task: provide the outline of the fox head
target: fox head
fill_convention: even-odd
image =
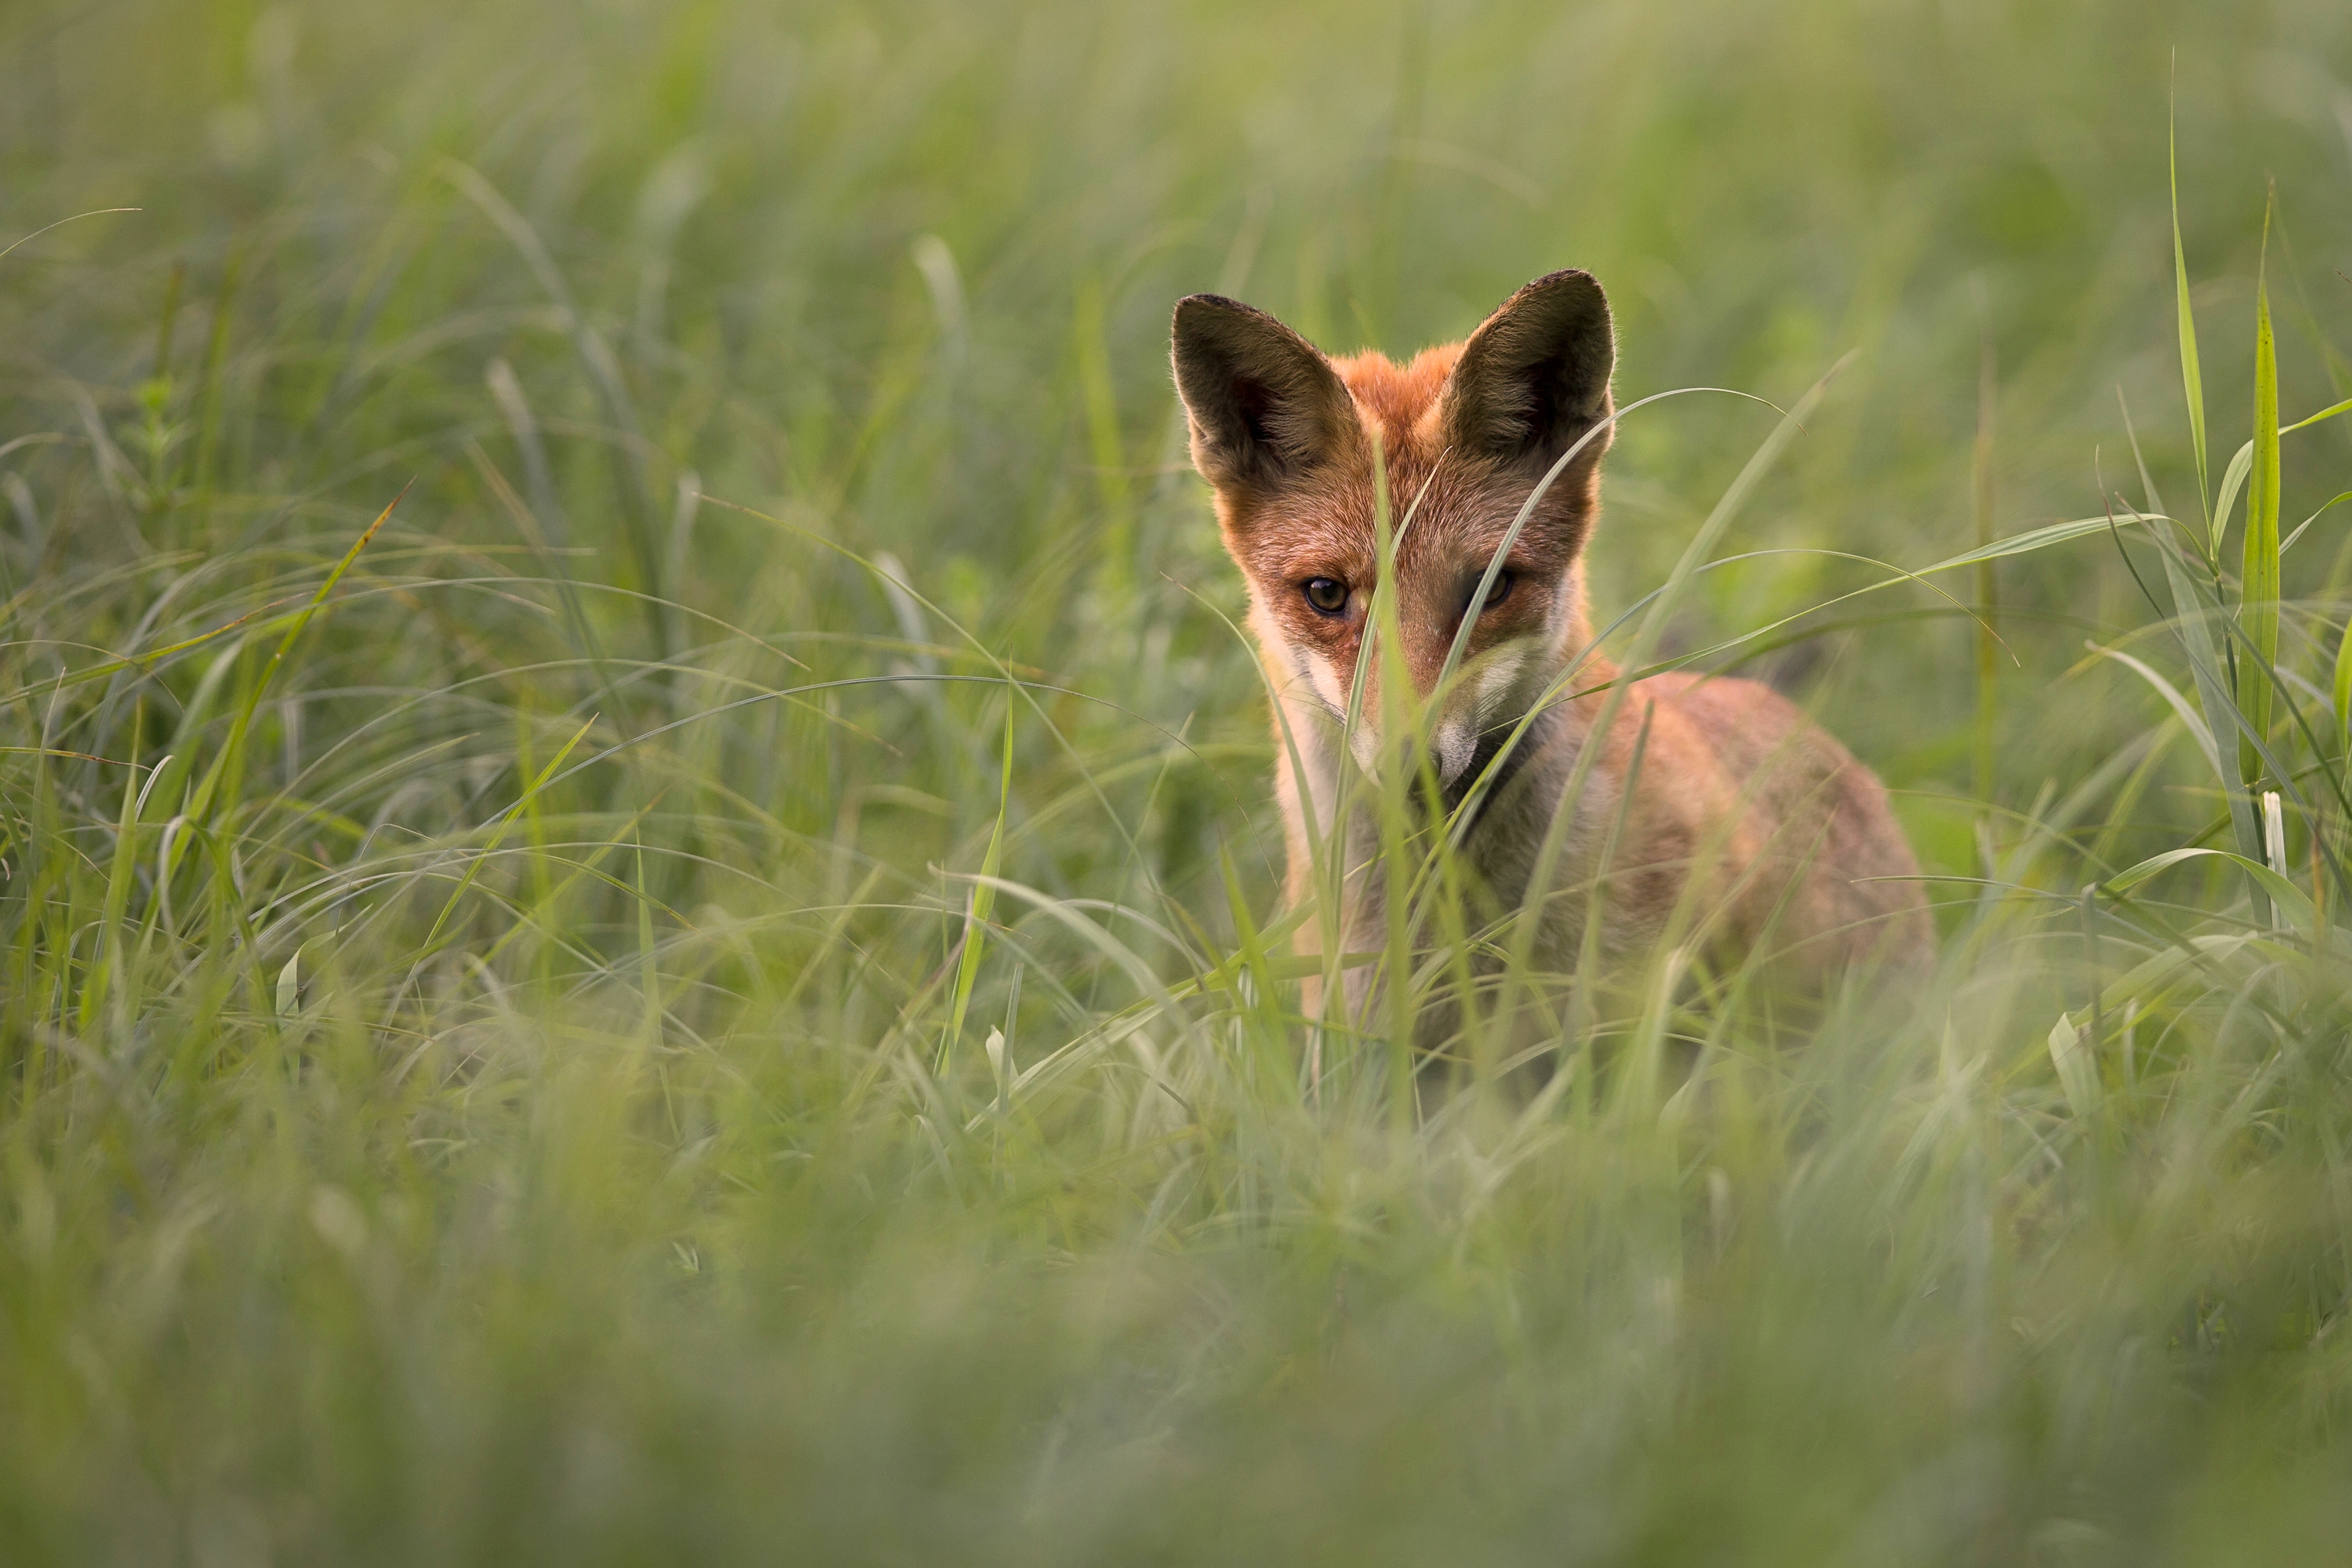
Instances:
[[[1610,438],[1614,342],[1605,294],[1589,273],[1566,269],[1521,287],[1462,343],[1430,348],[1402,366],[1374,351],[1332,360],[1267,313],[1214,295],[1190,296],[1175,307],[1172,358],[1196,467],[1213,487],[1223,541],[1250,583],[1253,627],[1273,677],[1290,693],[1344,720],[1367,634],[1378,570],[1376,509],[1383,479],[1394,548],[1396,657],[1372,656],[1352,748],[1360,766],[1377,771],[1383,744],[1380,715],[1412,714],[1413,728],[1449,797],[1466,787],[1588,639],[1580,557],[1598,503],[1598,465]],[[1576,449],[1509,546],[1481,602],[1472,602],[1517,517],[1556,461]],[[1381,691],[1383,664],[1410,677],[1411,705]],[[1466,620],[1470,626],[1450,674],[1446,665]]]

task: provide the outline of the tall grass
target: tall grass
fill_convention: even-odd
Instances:
[[[2348,873],[2346,436],[2345,21],[2319,5],[2240,15],[1595,5],[1574,11],[1094,9],[1037,5],[328,10],[125,5],[7,21],[6,235],[102,206],[0,258],[0,1535],[9,1560],[2191,1562],[2320,1560],[2347,1536]],[[1197,287],[1258,298],[1334,348],[1459,334],[1527,276],[1588,265],[1620,304],[1622,402],[1704,382],[1795,403],[1854,347],[1794,423],[1738,399],[1670,398],[1629,417],[1611,461],[1594,591],[1620,657],[1770,674],[1885,773],[1930,873],[1942,937],[1934,975],[1790,1029],[1770,989],[1656,954],[1631,973],[1535,974],[1522,912],[1480,908],[1402,776],[1367,789],[1408,913],[1368,964],[1391,1004],[1367,1023],[1305,1015],[1276,883],[1265,703],[1165,378],[1166,305]],[[1559,1009],[1533,1074],[1477,1005],[1446,1055],[1413,1051],[1414,998],[1493,986]],[[2178,43],[2180,142],[2168,208],[2161,88]]]

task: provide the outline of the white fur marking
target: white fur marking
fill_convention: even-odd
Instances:
[[[1497,713],[1517,682],[1526,658],[1525,647],[1514,647],[1496,653],[1491,664],[1480,674],[1475,688],[1475,704],[1482,721],[1491,720]]]
[[[1441,783],[1449,787],[1460,779],[1475,753],[1476,731],[1467,716],[1457,715],[1442,721],[1434,737]]]

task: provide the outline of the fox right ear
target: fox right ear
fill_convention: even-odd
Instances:
[[[1222,297],[1202,294],[1185,298],[1174,308],[1172,357],[1177,388],[1189,417],[1192,458],[1200,473],[1217,487],[1271,489],[1320,462],[1345,438],[1355,420],[1352,398],[1328,360],[1304,339],[1265,312]]]
[[[1614,365],[1614,340],[1609,306],[1600,284],[1586,271],[1564,270],[1538,278],[1516,292],[1469,338],[1449,380],[1446,406],[1449,437],[1460,449],[1540,472],[1612,413],[1610,382]],[[1605,427],[1584,447],[1578,467],[1589,471],[1596,465],[1612,433]]]

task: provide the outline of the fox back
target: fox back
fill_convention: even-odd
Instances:
[[[1604,291],[1588,273],[1562,270],[1519,289],[1464,342],[1429,349],[1402,365],[1376,352],[1330,359],[1268,314],[1219,296],[1192,296],[1176,306],[1172,354],[1195,465],[1213,486],[1223,541],[1250,585],[1250,623],[1276,706],[1277,779],[1294,904],[1314,902],[1315,845],[1329,845],[1341,876],[1336,933],[1311,919],[1298,937],[1302,951],[1376,946],[1385,924],[1376,833],[1343,804],[1345,769],[1400,771],[1457,843],[1489,918],[1517,910],[1537,922],[1533,958],[1559,969],[1583,948],[1621,959],[1664,938],[1820,975],[1864,958],[1906,960],[1925,950],[1931,934],[1912,858],[1876,778],[1781,697],[1756,683],[1670,674],[1624,685],[1595,646],[1585,599],[1583,552],[1599,507],[1600,465],[1613,430],[1614,335]],[[1385,533],[1391,600],[1376,606]]]

